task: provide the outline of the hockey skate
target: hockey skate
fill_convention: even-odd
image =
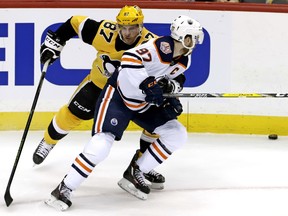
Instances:
[[[45,138],[43,138],[37,147],[33,155],[33,162],[37,165],[41,164],[45,159],[48,155],[55,145],[47,144],[44,139]]]
[[[146,183],[145,180],[143,173],[139,168],[139,167],[136,163],[137,154],[135,154],[129,166],[126,170],[123,175],[123,177],[118,183],[119,186],[124,190],[138,198],[142,200],[146,200],[147,198],[147,193],[148,195],[150,193],[150,189]]]
[[[46,200],[45,203],[50,206],[58,210],[63,211],[67,210],[72,204],[70,197],[72,190],[65,185],[64,180],[62,180],[62,181],[56,188],[56,189],[51,192],[51,196],[50,199]]]
[[[144,176],[147,181],[148,185],[150,188],[151,189],[161,190],[164,189],[165,177],[161,174],[155,171],[156,170],[152,170],[148,173],[143,173]],[[135,161],[140,157],[142,153],[141,154],[140,150],[137,150],[132,160],[134,159]]]
[[[148,180],[150,184],[148,186],[152,189],[160,190],[164,189],[164,187],[165,177],[159,173],[154,170],[152,170],[148,173],[143,173],[144,176],[146,180]]]

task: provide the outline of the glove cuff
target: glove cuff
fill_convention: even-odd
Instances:
[[[178,81],[174,80],[170,80],[171,90],[170,94],[171,93],[177,93],[181,92],[183,88]]]
[[[156,81],[154,76],[150,76],[148,77],[143,81],[140,83],[139,87],[141,90],[145,90],[151,88],[157,84],[157,81]]]
[[[65,44],[65,42],[63,42],[57,37],[55,33],[49,30],[47,33],[47,35],[45,39],[44,45],[49,48],[53,49],[53,50],[61,52]]]

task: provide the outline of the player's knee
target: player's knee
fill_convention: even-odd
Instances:
[[[68,133],[71,130],[78,126],[83,121],[72,113],[71,112],[66,104],[56,113],[55,118],[53,121],[53,125],[56,130],[57,131],[62,134]]]
[[[111,148],[114,140],[114,136],[108,133],[96,133],[92,138],[89,143],[87,143],[85,147],[83,152],[89,159],[92,163],[97,164],[104,160],[109,154]]]
[[[182,148],[185,144],[187,141],[187,139],[188,137],[186,128],[181,124],[179,122],[179,124],[176,131],[174,135],[174,137],[177,137],[177,142],[178,142],[176,146],[176,149]]]
[[[74,100],[73,102],[72,100],[68,107],[71,113],[79,118],[83,120],[89,120],[93,118],[94,116],[94,110],[95,108],[93,106],[89,107],[86,105],[87,106],[82,105],[79,101]]]
[[[184,145],[187,141],[187,137],[188,137],[186,129],[181,123],[176,120],[172,120],[159,127],[155,130],[156,133],[160,135],[160,139],[162,143],[164,143],[167,148],[172,152],[184,146]]]
[[[80,85],[74,96],[72,97],[68,106],[68,107],[72,114],[83,120],[89,120],[93,118],[94,117],[95,107],[96,101],[101,91],[101,89],[99,88],[90,81],[84,80]]]

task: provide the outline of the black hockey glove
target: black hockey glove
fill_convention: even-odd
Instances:
[[[179,99],[175,98],[167,98],[164,103],[163,106],[165,114],[170,118],[173,119],[180,115],[183,111],[183,108],[181,103]]]
[[[146,94],[145,101],[149,103],[151,103],[157,106],[160,106],[163,102],[163,92],[159,85],[157,83],[154,76],[150,76],[144,80],[139,86],[140,89]]]
[[[51,65],[60,55],[60,53],[65,45],[65,41],[62,41],[55,33],[50,30],[48,30],[44,43],[42,43],[40,50],[40,60],[43,65],[47,60],[51,59],[50,62]]]
[[[161,79],[157,82],[163,91],[163,93],[176,93],[180,92],[183,88],[178,81],[174,80],[168,80],[167,78],[163,78]]]

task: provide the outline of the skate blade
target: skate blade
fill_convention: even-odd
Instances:
[[[136,188],[135,187],[133,184],[126,179],[124,178],[122,178],[118,183],[119,187],[120,187],[127,192],[136,197],[142,200],[146,200],[147,198],[147,194],[143,193],[143,192]]]
[[[51,195],[50,199],[49,199],[45,201],[44,201],[47,205],[52,207],[58,210],[59,211],[64,211],[68,209],[69,207],[68,205],[60,200],[56,199],[55,197]]]
[[[147,183],[147,185],[148,185],[150,189],[159,190],[163,190],[164,188],[164,184],[162,183],[149,183],[151,184]]]

